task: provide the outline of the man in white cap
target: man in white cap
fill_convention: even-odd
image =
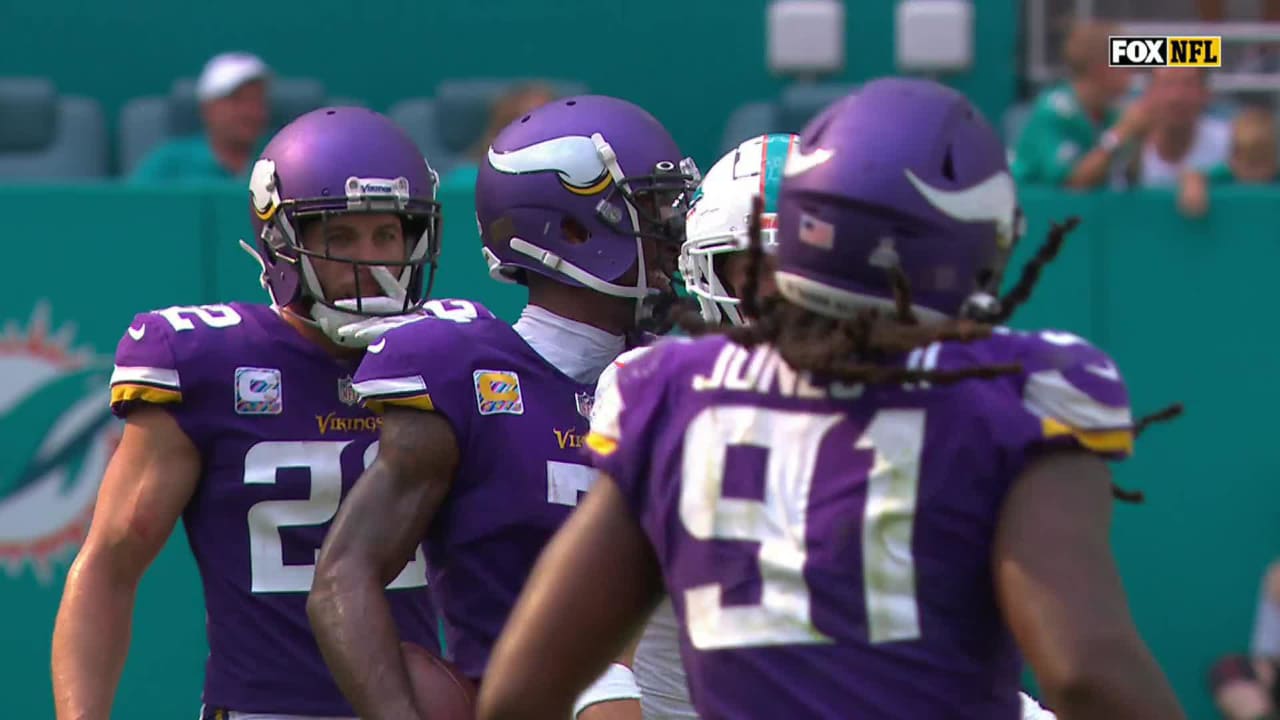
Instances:
[[[264,136],[269,116],[267,93],[270,69],[259,57],[248,53],[233,52],[217,55],[207,62],[196,83],[196,96],[205,128],[204,134],[169,141],[154,148],[139,164],[130,178],[135,183],[166,183],[245,178]]]

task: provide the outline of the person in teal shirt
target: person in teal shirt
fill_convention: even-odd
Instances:
[[[1137,99],[1121,113],[1115,106],[1129,91],[1132,74],[1128,68],[1108,67],[1108,35],[1122,34],[1110,23],[1089,22],[1076,25],[1069,34],[1062,53],[1071,77],[1068,81],[1046,90],[1038,97],[1015,146],[1011,171],[1019,184],[1035,184],[1082,189],[1099,187],[1121,178],[1131,152],[1137,147],[1149,124],[1150,113],[1146,99]]]
[[[213,58],[206,65],[197,82],[196,94],[206,131],[200,135],[174,139],[155,147],[138,165],[129,178],[132,184],[162,184],[214,182],[231,180],[247,181],[249,171],[262,146],[269,117],[267,94],[270,70],[261,59],[246,53],[224,53]]]

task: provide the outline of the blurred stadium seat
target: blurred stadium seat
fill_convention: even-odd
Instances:
[[[439,126],[436,102],[430,98],[418,97],[401,100],[391,106],[387,112],[388,116],[403,129],[415,142],[432,167],[442,175],[458,163],[460,156],[447,152]]]
[[[107,177],[109,148],[104,114],[99,103],[89,98],[59,95],[52,81],[36,77],[0,77],[0,129],[0,178],[8,181],[45,180],[98,179]]]
[[[784,88],[779,99],[778,120],[780,124],[779,131],[797,133],[825,107],[856,89],[856,84],[834,83],[796,83]]]
[[[195,81],[190,78],[182,78],[174,82],[168,95],[138,97],[127,102],[121,110],[117,130],[118,163],[121,175],[128,175],[151,148],[164,141],[201,132],[202,124],[195,95]],[[270,86],[271,124],[272,132],[302,114],[327,104],[364,104],[359,101],[348,99],[327,99],[324,83],[314,78],[276,77]]]
[[[417,97],[400,100],[389,109],[388,115],[414,139],[433,167],[442,174],[467,159],[466,154],[483,135],[488,126],[492,106],[504,93],[528,82],[547,82],[561,97],[588,93],[588,87],[583,83],[558,80],[539,80],[532,78],[467,78],[441,81],[433,98]]]
[[[757,101],[741,105],[733,109],[727,119],[718,150],[719,154],[727,153],[749,138],[773,132],[779,127],[777,107],[775,103],[767,101]]]
[[[282,127],[301,115],[321,107],[328,103],[326,88],[320,80],[312,78],[276,78],[271,83],[268,94],[271,108],[270,133]]]
[[[815,83],[797,83],[784,87],[777,100],[752,102],[737,107],[729,114],[721,140],[720,152],[727,152],[750,137],[773,132],[799,132],[823,108],[856,88],[856,84],[819,82]]]

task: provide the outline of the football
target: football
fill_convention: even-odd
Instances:
[[[434,655],[424,648],[413,643],[401,642],[401,651],[413,689],[417,706],[425,715],[433,720],[471,720],[475,717],[476,685],[450,662]]]

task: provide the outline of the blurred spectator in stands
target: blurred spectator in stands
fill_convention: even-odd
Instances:
[[[1223,22],[1226,18],[1227,0],[1196,0],[1197,13],[1200,19],[1206,22]],[[1262,11],[1262,20],[1266,22],[1280,22],[1280,0],[1262,0],[1258,3]]]
[[[1215,185],[1244,184],[1271,184],[1280,182],[1280,158],[1274,118],[1270,112],[1261,108],[1246,108],[1236,115],[1230,127],[1230,146],[1228,158],[1204,172],[1189,170],[1183,172],[1179,192],[1179,206],[1183,213],[1192,217],[1202,216],[1208,209],[1209,187]]]
[[[1280,720],[1280,714],[1277,710],[1277,662],[1280,658],[1280,561],[1270,566],[1262,581],[1249,656],[1233,654],[1218,661],[1210,671],[1210,688],[1218,709],[1227,720]]]
[[[1275,48],[1264,45],[1255,45],[1247,48],[1238,56],[1241,61],[1237,65],[1237,70],[1244,72],[1270,73],[1280,70],[1280,56]],[[1226,20],[1228,0],[1196,0],[1196,9],[1200,20],[1207,22],[1221,22]],[[1260,0],[1262,22],[1280,22],[1280,0]]]
[[[1149,84],[1145,93],[1151,112],[1151,124],[1138,164],[1137,184],[1146,187],[1173,187],[1186,169],[1204,172],[1226,161],[1229,151],[1231,130],[1227,121],[1207,115],[1206,111],[1211,95],[1207,71],[1197,68],[1158,68],[1151,71]]]
[[[1093,21],[1076,24],[1069,33],[1062,52],[1070,76],[1067,82],[1046,90],[1038,97],[1016,145],[1013,166],[1014,177],[1021,183],[1042,184],[1081,189],[1094,188],[1121,181],[1123,171],[1145,134],[1150,122],[1149,100],[1142,96],[1120,112],[1117,104],[1130,88],[1132,70],[1108,66],[1108,34],[1123,34],[1111,23]]]
[[[246,53],[225,53],[216,56],[207,62],[196,83],[196,95],[205,129],[204,134],[170,141],[155,148],[143,159],[130,178],[133,183],[174,183],[245,179],[263,141],[269,117],[267,94],[271,71],[259,57]]]
[[[445,184],[464,184],[473,185],[477,174],[478,163],[484,160],[491,142],[506,126],[537,108],[556,99],[557,95],[554,88],[547,84],[535,82],[520,85],[512,89],[497,99],[490,110],[490,120],[484,133],[472,147],[468,153],[468,162],[461,163],[452,170],[445,179]]]

